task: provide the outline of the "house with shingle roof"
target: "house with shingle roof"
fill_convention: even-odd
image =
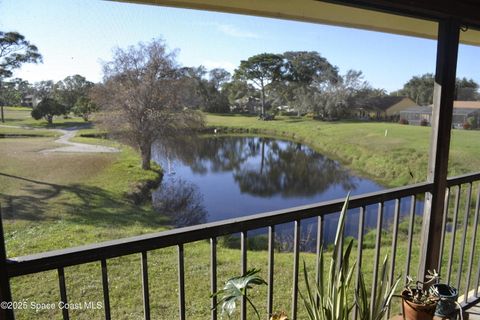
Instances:
[[[387,120],[398,120],[401,111],[417,105],[413,100],[407,97],[401,96],[383,96],[381,97],[376,97],[365,100],[361,103],[354,107],[353,112],[353,117],[360,119]]]
[[[463,125],[469,121],[471,117],[474,124],[474,127],[479,128],[480,126],[480,101],[454,101],[453,115],[452,122],[452,127],[457,128],[463,128]],[[422,120],[429,124],[431,123],[432,113],[432,105],[426,106],[408,108],[400,112],[400,118],[407,120],[410,124],[417,125],[421,125]]]

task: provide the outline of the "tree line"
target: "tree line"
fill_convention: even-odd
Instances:
[[[435,79],[433,73],[428,73],[418,76],[413,76],[409,81],[405,83],[402,89],[392,92],[391,95],[395,95],[406,96],[412,99],[418,105],[431,105],[433,102],[433,95]],[[475,101],[480,100],[480,95],[478,91],[479,85],[475,80],[464,78],[457,78],[455,88],[455,100],[464,101]]]
[[[72,75],[57,83],[51,80],[38,82],[32,85],[20,79],[11,79],[13,71],[25,63],[41,63],[41,56],[36,47],[28,42],[22,34],[0,32],[0,102],[3,117],[3,106],[21,103],[29,95],[32,99],[32,116],[36,119],[44,118],[51,124],[54,116],[67,116],[72,112],[88,120],[92,112],[97,112],[96,121],[110,133],[139,149],[142,156],[142,167],[149,170],[152,143],[159,138],[193,133],[204,125],[202,111],[224,113],[234,111],[242,112],[257,110],[261,118],[268,119],[268,111],[282,109],[292,111],[299,115],[311,113],[318,118],[326,120],[345,117],[357,106],[365,106],[370,99],[388,95],[384,89],[374,88],[365,80],[361,71],[349,70],[343,74],[317,51],[288,51],[281,54],[265,53],[254,55],[242,61],[232,74],[221,68],[208,70],[204,67],[183,67],[176,60],[176,50],[169,51],[163,39],[157,39],[125,48],[114,49],[112,60],[103,65],[103,81],[95,84],[80,75]],[[434,78],[432,73],[413,77],[399,90],[390,94],[408,96],[421,105],[432,104]],[[478,100],[478,84],[471,79],[457,79],[457,99]]]
[[[98,106],[90,99],[89,95],[90,89],[94,87],[94,83],[89,81],[83,76],[77,74],[67,77],[60,81],[46,80],[40,81],[33,84],[18,78],[3,82],[0,92],[0,100],[3,105],[11,106],[20,105],[32,107],[32,117],[38,120],[43,118],[51,125],[54,116],[62,116],[67,117],[71,112],[87,121],[92,113],[98,111]]]

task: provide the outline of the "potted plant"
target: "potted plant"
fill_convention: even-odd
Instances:
[[[429,290],[429,287],[435,283],[438,283],[439,276],[434,269],[434,272],[428,271],[427,279],[426,283],[419,280],[415,281],[409,276],[407,276],[407,283],[401,295],[402,299],[402,304],[404,319],[409,320],[429,320],[433,319],[437,303],[439,299],[438,295],[436,294],[434,290]]]
[[[455,288],[447,284],[438,283],[431,286],[430,291],[439,298],[435,311],[435,316],[443,318],[456,318],[456,311],[457,304],[461,308],[457,301],[458,295],[458,290]],[[463,319],[461,311],[459,316]]]

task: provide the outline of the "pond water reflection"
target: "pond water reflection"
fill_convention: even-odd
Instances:
[[[347,193],[358,194],[382,190],[382,186],[370,180],[356,176],[336,161],[316,152],[307,146],[293,142],[267,138],[253,137],[210,136],[195,139],[189,138],[159,141],[155,145],[153,149],[154,160],[164,168],[165,174],[162,184],[153,194],[154,205],[161,212],[171,215],[173,223],[177,226],[191,225],[264,212],[345,197]]]

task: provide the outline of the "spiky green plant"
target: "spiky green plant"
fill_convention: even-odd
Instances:
[[[218,296],[222,296],[214,308],[218,308],[221,304],[221,313],[222,315],[226,313],[229,317],[235,312],[237,303],[244,297],[253,308],[259,320],[260,316],[255,306],[247,295],[247,289],[251,289],[256,285],[266,285],[266,281],[257,274],[261,271],[255,268],[249,270],[242,276],[233,277],[227,281],[222,289],[211,295],[211,297]]]
[[[330,259],[329,271],[326,280],[324,277],[325,257],[322,248],[319,259],[319,276],[318,283],[312,286],[310,283],[307,269],[305,261],[303,270],[306,288],[306,295],[300,292],[303,301],[308,315],[308,319],[313,320],[348,320],[355,303],[348,298],[351,291],[352,276],[355,268],[355,262],[350,266],[350,256],[353,245],[353,238],[348,244],[345,251],[341,239],[343,233],[346,213],[348,208],[349,196],[348,194],[341,211],[334,243],[332,255]]]
[[[377,282],[376,293],[373,304],[369,303],[367,291],[364,279],[363,273],[360,273],[358,288],[355,292],[355,300],[358,310],[358,315],[361,320],[380,320],[384,317],[386,313],[397,286],[400,280],[400,275],[393,284],[393,286],[387,271],[388,267],[388,256],[385,256],[382,266],[380,281]]]

